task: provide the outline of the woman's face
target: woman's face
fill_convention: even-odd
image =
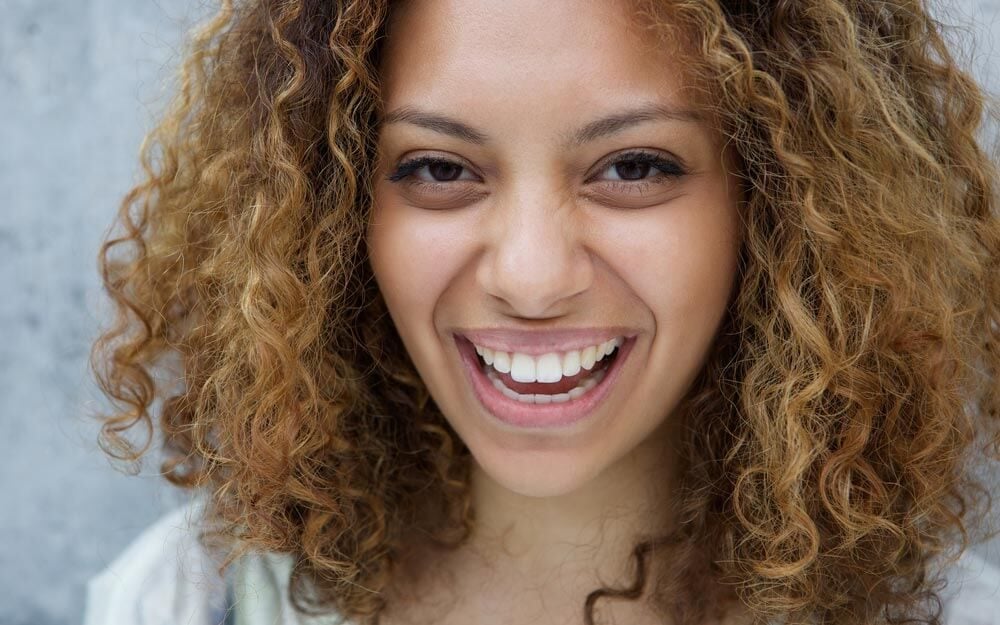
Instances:
[[[393,320],[414,363],[440,409],[470,449],[481,469],[499,484],[525,495],[548,496],[574,492],[656,437],[701,368],[724,314],[734,282],[739,244],[738,182],[725,166],[721,136],[682,83],[680,58],[633,25],[628,3],[599,0],[558,1],[420,0],[397,4],[383,60],[384,117],[379,136],[380,160],[368,243],[372,268]]]

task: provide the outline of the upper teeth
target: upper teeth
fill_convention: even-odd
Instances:
[[[475,345],[476,351],[488,365],[492,365],[495,370],[502,373],[509,373],[515,382],[535,382],[552,383],[557,382],[564,376],[572,376],[578,374],[581,369],[591,370],[596,363],[612,352],[624,342],[624,337],[616,337],[598,345],[590,346],[583,349],[564,352],[552,352],[537,356],[533,356],[517,352],[506,352]]]

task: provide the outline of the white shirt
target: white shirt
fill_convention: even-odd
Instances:
[[[234,569],[233,597],[227,597],[227,583],[218,573],[219,565],[198,542],[197,531],[203,508],[201,500],[197,500],[165,516],[146,530],[104,570],[88,582],[84,625],[223,625],[231,623],[242,625],[351,625],[337,616],[303,617],[292,608],[287,595],[287,585],[292,564],[290,557],[274,554],[260,554],[242,559]],[[958,563],[948,574],[948,586],[942,593],[945,625],[1000,625],[1000,569],[967,550]],[[235,614],[227,614],[230,603]]]

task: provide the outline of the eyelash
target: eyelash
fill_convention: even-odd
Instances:
[[[655,153],[644,151],[631,151],[619,154],[602,164],[600,171],[602,172],[615,165],[622,163],[648,164],[658,170],[664,176],[668,178],[680,178],[688,173],[680,164]],[[464,165],[448,159],[434,156],[422,156],[402,163],[386,178],[391,182],[398,182],[410,176],[425,166],[437,164],[453,165],[467,169]],[[650,180],[645,178],[637,180],[619,180],[607,181],[616,187],[620,185],[631,186],[642,184],[649,184]],[[457,181],[435,181],[430,183],[420,180],[417,184],[442,185]]]
[[[401,163],[397,168],[387,179],[392,182],[397,182],[411,175],[420,169],[426,166],[436,164],[450,164],[465,168],[458,163],[444,158],[428,156],[423,156]],[[437,184],[442,184],[446,181],[442,181]]]

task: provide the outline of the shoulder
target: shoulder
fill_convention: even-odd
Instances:
[[[87,583],[87,605],[83,625],[163,625],[181,623],[193,625],[220,625],[225,615],[225,580],[219,576],[217,563],[200,544],[198,538],[204,510],[204,500],[197,498],[186,505],[166,515],[145,530],[109,565]]]
[[[293,558],[289,554],[252,552],[245,555],[235,563],[232,616],[234,625],[352,625],[350,621],[332,611],[318,615],[305,615],[295,610],[291,602],[288,590],[290,578],[294,563]]]
[[[944,622],[948,625],[1000,625],[1000,568],[986,561],[983,557],[972,551],[966,550],[956,564],[949,569],[946,575],[948,584],[941,594],[944,605]]]

